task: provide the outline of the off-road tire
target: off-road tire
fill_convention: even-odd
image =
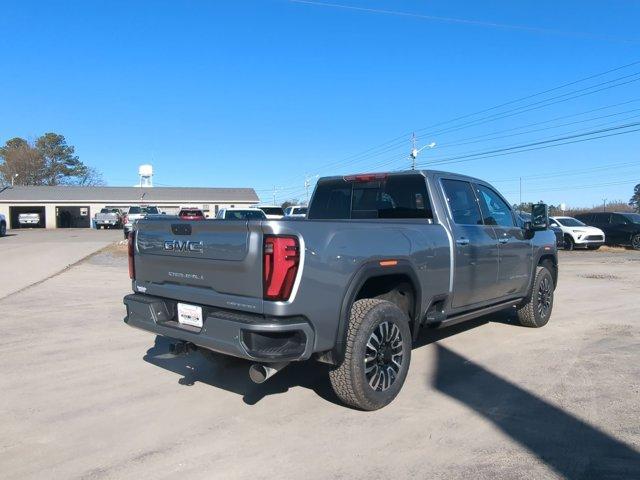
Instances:
[[[554,286],[553,277],[550,271],[544,266],[537,266],[535,276],[530,296],[521,304],[517,307],[517,316],[521,325],[526,327],[539,328],[547,324],[550,318],[553,308]],[[549,303],[548,308],[540,308],[541,303],[545,300],[546,296],[541,291],[545,289],[546,284],[550,290],[548,301]]]
[[[588,248],[588,250],[592,250],[594,251],[600,249],[601,245],[590,245],[586,248]]]
[[[573,239],[570,235],[565,235],[564,240],[564,249],[568,251],[571,251],[575,249],[575,243]]]
[[[640,234],[637,234],[633,236],[631,240],[631,247],[635,250],[640,250]]]
[[[369,411],[379,409],[391,403],[399,392],[405,380],[409,367],[411,356],[411,335],[408,316],[393,303],[378,299],[364,299],[355,301],[351,309],[346,338],[345,353],[342,362],[328,374],[334,391],[341,401],[356,408]],[[400,332],[402,357],[400,369],[391,384],[386,390],[376,391],[370,386],[365,373],[365,356],[367,349],[367,345],[373,332],[384,322],[390,322],[397,326]]]

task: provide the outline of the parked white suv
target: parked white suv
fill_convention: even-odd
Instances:
[[[297,217],[302,218],[306,217],[308,208],[306,207],[308,206],[290,206],[285,209],[284,213],[285,217]]]
[[[281,206],[273,205],[254,205],[250,208],[257,208],[263,211],[268,219],[282,219],[284,215],[284,211]]]
[[[605,241],[605,235],[603,231],[595,227],[588,226],[579,220],[572,217],[550,217],[550,225],[558,227],[563,231],[564,237],[564,247],[568,250],[572,250],[577,247],[583,247],[594,250],[598,249]]]
[[[7,225],[6,218],[3,214],[0,214],[0,237],[5,236],[6,234]]]

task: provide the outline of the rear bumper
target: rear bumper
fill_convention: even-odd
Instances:
[[[265,362],[291,361],[308,359],[312,354],[315,341],[315,333],[310,323],[303,317],[270,317],[203,306],[203,328],[180,325],[176,319],[176,301],[142,294],[131,294],[124,297],[124,303],[127,309],[127,315],[124,320],[128,325],[163,336],[190,342],[200,347],[236,357]]]

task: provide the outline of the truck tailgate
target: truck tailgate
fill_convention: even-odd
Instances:
[[[135,265],[137,290],[150,294],[195,303],[262,313],[262,237],[261,222],[208,220],[202,221],[155,220],[147,219],[137,222]]]

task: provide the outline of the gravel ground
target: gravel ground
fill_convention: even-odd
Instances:
[[[168,341],[124,325],[122,298],[130,289],[122,247],[113,247],[38,284],[0,300],[0,309],[4,312],[0,364],[0,462],[3,478],[89,478],[93,479],[158,478],[295,478],[316,479],[339,478],[527,479],[566,478],[573,479],[640,478],[640,324],[640,253],[630,251],[562,252],[560,278],[552,319],[547,327],[536,330],[515,326],[509,313],[495,315],[451,329],[425,332],[419,340],[404,389],[394,403],[378,412],[360,412],[340,406],[329,388],[325,368],[312,363],[293,364],[263,385],[253,385],[247,378],[248,362],[232,359],[207,360],[198,353],[178,358],[168,355]]]

